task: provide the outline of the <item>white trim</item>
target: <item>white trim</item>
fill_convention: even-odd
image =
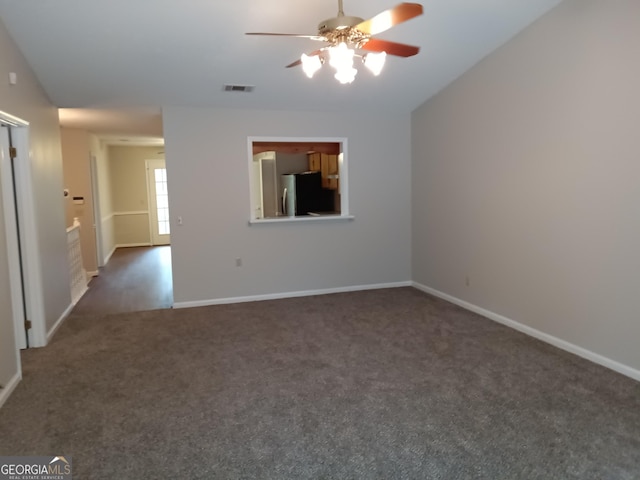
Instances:
[[[0,110],[0,123],[8,124],[8,125],[16,127],[24,127],[29,125],[29,122],[25,121],[6,112]]]
[[[79,222],[76,217],[75,219],[74,217],[74,224],[66,228],[66,233],[69,233],[77,229],[80,229],[81,226]]]
[[[166,175],[166,163],[165,159],[146,159],[145,164],[146,190],[147,196],[147,205],[149,206],[148,215],[148,222],[149,236],[151,240],[151,244],[155,246],[169,245],[171,243],[170,238],[170,234],[160,234],[158,226],[156,189],[155,180],[151,173],[153,169],[164,169]],[[169,219],[171,219],[169,210]],[[168,184],[168,175],[167,182]]]
[[[254,158],[253,151],[253,142],[260,142],[303,143],[337,143],[341,145],[341,152],[338,159],[338,175],[340,179],[339,185],[340,201],[340,214],[335,216],[351,220],[354,218],[350,215],[349,208],[348,160],[348,138],[344,137],[278,137],[256,136],[247,136],[248,160],[249,188],[249,224],[283,222],[280,218],[272,219],[260,219],[256,218],[255,209],[256,202],[253,184],[253,162]],[[289,222],[298,218],[287,217]],[[309,219],[303,218],[303,221],[309,221]]]
[[[151,203],[150,182],[150,170],[149,165],[153,160],[145,159],[145,181],[147,201],[148,208],[149,208],[147,217],[149,238],[151,239],[151,243],[155,243],[154,234],[155,231],[153,225],[152,226],[154,216],[151,211],[152,205],[155,205],[155,203]],[[166,164],[165,167],[166,170]]]
[[[110,259],[111,257],[115,252],[118,247],[117,246],[117,245],[112,248],[112,249],[105,258],[104,261],[104,265],[106,265]]]
[[[102,226],[103,225],[108,222],[112,222],[111,223],[109,231],[112,233],[115,227],[114,222],[115,222],[113,213],[111,213],[101,218],[100,222]],[[115,244],[110,251],[106,255],[102,260],[102,263],[98,267],[103,267],[106,265],[116,249]],[[104,238],[103,241],[103,250],[104,248]]]
[[[0,408],[1,408],[15,389],[21,380],[22,376],[19,370],[10,380],[4,387],[3,389],[0,389]]]
[[[65,310],[53,326],[47,333],[47,344],[50,341],[65,320],[71,312],[75,304],[71,303]]]
[[[120,216],[139,215],[149,215],[149,211],[147,210],[141,210],[139,211],[130,211],[114,212],[110,215],[113,216]]]
[[[114,250],[120,248],[140,247],[149,247],[153,245],[149,242],[143,242],[141,243],[119,244],[115,246]]]
[[[84,287],[79,295],[77,300],[74,303],[72,299],[72,307],[76,305],[78,302],[84,295],[89,289],[88,285],[86,286],[84,286]]]
[[[90,161],[90,170],[93,211],[93,224],[94,242],[96,249],[95,254],[97,267],[103,266],[102,261],[104,257],[103,233],[102,231],[103,223],[101,219],[100,197],[98,176],[97,157],[94,153],[90,153],[89,159]]]
[[[112,256],[118,248],[141,247],[149,247],[153,245],[150,243],[133,243],[131,244],[116,244],[112,249],[107,256],[104,261],[104,265],[106,265]],[[88,272],[94,276],[99,276],[99,271],[94,272]]]
[[[409,287],[413,285],[412,281],[400,282],[342,287],[335,288],[315,290],[286,292],[280,293],[226,298],[212,299],[197,301],[180,302],[174,303],[173,308],[186,308],[226,304],[239,303],[290,298],[338,293],[354,292],[359,291],[392,288],[405,287]]]
[[[25,315],[23,303],[23,286],[21,280],[20,261],[18,239],[16,228],[16,222],[13,181],[11,175],[12,166],[10,156],[6,155],[9,147],[9,132],[7,128],[0,130],[0,148],[0,174],[2,197],[4,212],[8,268],[9,272],[14,335],[17,349],[25,349],[27,344],[24,323]]]
[[[31,151],[29,141],[29,123],[4,112],[0,112],[0,122],[11,124],[11,141],[17,152],[15,173],[16,177],[16,194],[18,198],[18,205],[23,259],[23,269],[25,285],[24,291],[27,307],[27,316],[32,322],[32,327],[28,333],[30,346],[35,347],[44,346],[46,342],[46,325],[43,294],[42,265],[38,243],[38,237],[33,191],[31,167]],[[17,235],[16,225],[7,225],[7,235]]]
[[[314,222],[333,221],[350,221],[356,218],[352,215],[342,215],[338,214],[332,215],[326,215],[312,216],[284,217],[274,218],[254,219],[249,221],[249,225],[271,224],[286,223]]]
[[[494,321],[526,334],[544,342],[593,362],[629,377],[640,382],[640,371],[616,361],[556,337],[513,320],[480,307],[470,303],[413,281],[413,286],[419,290],[442,299]]]
[[[23,127],[12,129],[14,145],[17,149],[17,177],[19,200],[20,215],[23,225],[20,238],[24,237],[24,251],[26,278],[26,294],[28,306],[27,312],[32,322],[32,327],[29,331],[29,347],[41,347],[46,345],[46,323],[44,307],[43,284],[41,268],[42,263],[37,242],[39,238],[37,221],[33,190],[29,138],[29,129]]]

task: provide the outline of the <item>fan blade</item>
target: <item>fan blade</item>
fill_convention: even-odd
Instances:
[[[360,48],[363,50],[378,52],[384,51],[388,54],[403,57],[409,57],[415,55],[419,52],[420,48],[415,46],[392,42],[384,40],[372,38]]]
[[[294,62],[286,66],[285,68],[291,68],[299,65],[302,63],[301,59],[299,59]],[[308,54],[310,55],[307,56],[313,56],[320,55],[324,49],[318,49],[320,50],[316,50]]]
[[[326,37],[315,35],[296,34],[278,33],[273,33],[253,32],[249,32],[244,35],[261,36],[282,36],[289,37],[306,38],[318,41],[327,41]]]
[[[368,35],[376,35],[394,26],[409,20],[422,14],[423,10],[422,5],[415,3],[402,3],[390,9],[380,13],[372,18],[357,25],[354,28]]]

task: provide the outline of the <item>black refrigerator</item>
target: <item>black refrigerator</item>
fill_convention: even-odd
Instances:
[[[282,189],[281,195],[282,201],[282,214],[289,217],[307,215],[311,212],[323,211],[326,207],[323,200],[326,196],[323,191],[322,184],[321,172],[315,171],[306,172],[282,175],[281,181]]]

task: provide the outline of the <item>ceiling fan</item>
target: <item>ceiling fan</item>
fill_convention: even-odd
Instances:
[[[361,58],[365,65],[374,75],[378,75],[382,69],[387,54],[402,57],[409,57],[419,53],[419,47],[373,38],[373,36],[383,32],[394,26],[423,14],[423,6],[416,3],[401,3],[367,20],[357,17],[344,15],[343,0],[338,0],[339,8],[337,16],[323,21],[318,25],[318,33],[314,35],[252,32],[245,35],[284,36],[304,38],[329,43],[325,46],[308,54],[302,54],[300,59],[286,66],[288,68],[300,65],[310,79],[327,61],[336,71],[335,78],[341,83],[352,83],[358,71],[353,66],[354,57]]]

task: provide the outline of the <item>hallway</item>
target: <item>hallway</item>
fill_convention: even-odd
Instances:
[[[171,246],[156,246],[154,247],[138,247],[120,248],[116,250],[105,267],[100,269],[100,275],[92,279],[89,285],[89,289],[72,310],[74,314],[97,314],[130,312],[147,310],[171,308],[173,301],[171,261]]]

